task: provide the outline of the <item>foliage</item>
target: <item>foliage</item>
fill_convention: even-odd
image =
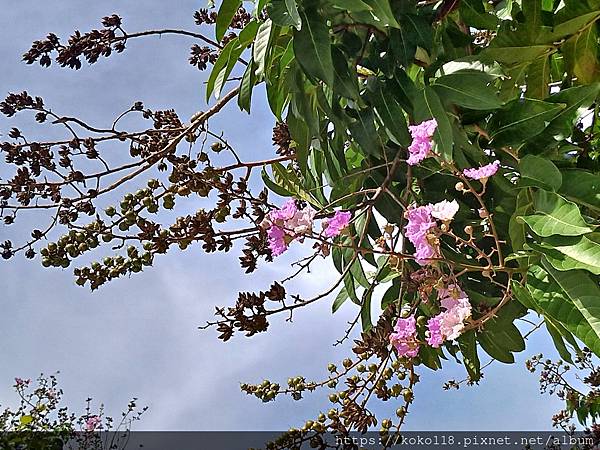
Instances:
[[[553,425],[571,433],[575,431],[577,427],[571,422],[575,417],[581,425],[587,425],[591,421],[591,429],[587,429],[597,438],[598,429],[597,420],[600,409],[600,403],[598,387],[600,382],[600,369],[593,363],[590,350],[585,349],[576,359],[573,365],[566,364],[561,360],[554,362],[548,359],[544,360],[543,355],[536,355],[527,361],[528,370],[533,373],[540,372],[540,392],[555,395],[565,403],[565,408],[553,416]],[[570,375],[574,370],[578,370],[576,375]]]
[[[527,314],[539,314],[562,358],[569,363],[581,343],[600,356],[600,274],[598,130],[599,126],[600,63],[598,45],[600,0],[405,1],[371,0],[257,0],[249,13],[241,6],[252,2],[222,1],[215,16],[202,9],[196,15],[198,25],[217,24],[215,41],[199,33],[170,30],[164,32],[190,35],[212,46],[212,50],[192,49],[191,63],[201,68],[214,61],[206,86],[206,98],[217,97],[216,104],[184,125],[173,111],[150,111],[137,102],[128,112],[154,121],[154,128],[133,132],[103,128],[51,112],[39,98],[13,93],[0,106],[5,115],[32,109],[41,123],[50,118],[73,135],[63,142],[29,142],[16,128],[2,147],[8,163],[18,166],[16,176],[0,186],[5,223],[10,224],[24,208],[57,211],[49,228],[32,232],[33,239],[20,247],[5,241],[3,256],[8,259],[21,250],[34,257],[34,244],[48,237],[58,223],[71,230],[41,250],[43,266],[68,267],[72,260],[105,242],[117,242],[116,251],[129,244],[126,253],[75,270],[78,283],[96,288],[110,280],[151,266],[154,258],[177,244],[183,251],[200,240],[206,252],[229,251],[238,238],[246,241],[240,263],[250,273],[261,258],[269,262],[292,244],[314,250],[288,280],[305,272],[320,254],[330,257],[340,277],[327,291],[309,299],[287,293],[283,281],[260,293],[241,293],[234,307],[217,309],[216,327],[226,341],[238,331],[250,335],[267,330],[270,315],[290,313],[335,294],[334,313],[349,300],[358,307],[356,318],[341,342],[360,324],[363,332],[353,348],[357,357],[322,383],[292,377],[287,389],[269,381],[243,389],[267,402],[287,393],[296,398],[323,385],[338,391],[330,396],[334,409],[305,425],[302,432],[365,430],[379,423],[366,406],[373,393],[381,399],[404,398],[396,423],[381,421],[383,436],[401,429],[421,365],[437,371],[447,359],[462,361],[473,383],[481,378],[480,354],[505,363],[514,363],[514,354],[526,349],[521,329],[514,323]],[[265,85],[268,104],[278,124],[273,135],[279,154],[265,161],[243,162],[224,137],[208,129],[208,119],[235,97],[241,109],[251,113],[254,86]],[[53,54],[60,65],[78,68],[82,57],[92,64],[130,39],[161,32],[125,33],[120,18],[105,18],[103,30],[73,37],[65,47],[54,34],[35,44],[24,59],[49,66]],[[118,208],[108,207],[103,216],[95,208],[99,198],[156,169],[146,188],[124,195]],[[99,148],[108,141],[128,141],[132,161],[112,168],[101,158]],[[160,210],[166,218],[180,196],[195,196],[203,207],[166,225],[152,217]],[[256,195],[248,189],[251,173],[260,167],[263,184],[274,194],[295,199],[279,209],[265,190]],[[353,217],[341,234],[326,232],[342,209]],[[83,156],[107,167],[97,172],[85,172],[77,163]],[[241,229],[218,229],[220,223],[243,221]],[[299,232],[297,213],[311,216]],[[234,81],[240,85],[224,95],[224,87]],[[373,317],[375,301],[380,303],[381,317]],[[226,154],[235,161],[219,165]],[[96,216],[84,225],[82,215]],[[227,34],[228,23],[239,33]]]
[[[96,410],[92,408],[92,399],[88,397],[84,415],[76,415],[63,405],[63,391],[59,388],[57,379],[55,375],[48,376],[40,375],[34,384],[30,379],[15,378],[14,390],[19,395],[19,405],[16,409],[6,408],[0,414],[0,444],[3,449],[60,449],[75,448],[83,450],[103,450],[124,449],[133,423],[139,420],[148,407],[140,409],[137,407],[135,398],[131,400],[119,421],[105,415],[103,404]],[[99,435],[101,431],[110,433],[105,436]]]

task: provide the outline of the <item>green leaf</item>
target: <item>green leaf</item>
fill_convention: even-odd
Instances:
[[[419,353],[419,357],[424,365],[428,368],[434,370],[441,369],[442,365],[440,359],[441,349],[436,349],[432,347],[428,346],[421,346]]]
[[[320,16],[316,10],[311,9],[300,12],[303,25],[301,30],[295,31],[293,44],[296,57],[305,73],[311,77],[321,80],[330,85],[333,85],[334,73],[329,32],[329,28],[325,20]]]
[[[256,69],[255,74],[256,78],[260,79],[264,73],[268,51],[271,39],[272,23],[271,19],[268,19],[260,24],[255,38],[253,50],[253,59],[256,64]]]
[[[439,98],[434,89],[430,86],[425,86],[415,103],[415,110],[414,114],[416,122],[421,122],[432,118],[436,119],[438,126],[434,136],[434,140],[437,147],[437,151],[445,161],[452,161],[453,155],[453,132],[450,120]]]
[[[393,96],[385,90],[385,86],[381,81],[375,84],[373,91],[370,96],[371,101],[375,107],[376,111],[388,134],[395,143],[404,147],[410,146],[411,139],[406,122],[404,113],[400,105]]]
[[[382,297],[381,302],[381,310],[384,310],[391,304],[399,301],[400,293],[400,287],[401,287],[400,283],[394,282],[388,289]]]
[[[480,362],[477,352],[477,348],[475,331],[472,330],[461,335],[458,340],[459,347],[463,357],[463,362],[469,376],[470,381],[475,382],[479,381],[481,379]]]
[[[521,176],[519,183],[519,187],[530,187],[528,186],[538,187],[547,190],[558,191],[562,184],[562,176],[558,168],[550,160],[533,155],[526,155],[519,161],[519,169]]]
[[[266,187],[275,193],[284,197],[292,197],[293,193],[287,190],[280,186],[272,180],[270,178],[264,167],[263,167],[261,171],[261,177],[263,182],[265,183]]]
[[[356,289],[354,280],[351,274],[348,274],[344,275],[343,280],[346,291],[348,294],[353,303],[359,305],[361,304],[356,292]]]
[[[514,363],[514,352],[519,352],[525,350],[525,342],[518,329],[514,324],[515,319],[526,314],[526,309],[520,304],[516,302],[509,302],[500,310],[495,318],[486,322],[483,331],[477,335],[477,339],[483,348],[489,355],[498,360],[505,363]]]
[[[482,2],[482,0],[462,0],[459,11],[462,18],[469,26],[480,29],[496,30],[499,22],[498,18],[494,15],[486,12]]]
[[[543,100],[549,95],[550,71],[551,65],[550,67],[551,58],[547,55],[542,55],[534,60],[529,66],[527,74],[527,82],[526,97]]]
[[[20,417],[20,423],[23,425],[27,425],[33,422],[33,417],[30,415],[25,415]]]
[[[418,46],[426,49],[430,49],[432,45],[431,25],[422,17],[411,14],[402,14],[400,17],[400,28],[389,28],[389,34],[390,46],[394,56],[394,60],[404,67],[408,67],[413,63]]]
[[[587,322],[582,314],[554,279],[544,270],[539,266],[532,266],[528,274],[527,287],[531,300],[535,302],[539,311],[546,317],[550,317],[560,323],[570,332],[578,338],[597,355],[600,355],[600,339],[588,322]],[[523,290],[519,290],[517,282],[513,282],[513,290],[519,300],[523,294]]]
[[[320,208],[322,207],[321,203],[309,192],[304,189],[303,184],[298,177],[293,169],[289,168],[286,168],[281,164],[277,162],[271,165],[275,182],[281,187],[294,195],[294,196]]]
[[[240,85],[238,99],[238,105],[242,111],[244,110],[250,113],[252,95],[255,82],[254,69],[254,63],[251,58],[243,75]]]
[[[528,243],[530,247],[544,254],[549,263],[556,269],[560,271],[566,271],[574,269],[584,269],[596,275],[600,275],[600,244],[596,241],[600,240],[598,233],[592,233],[584,236],[570,237],[557,236],[550,238],[544,239],[541,244],[535,243]]]
[[[417,48],[416,38],[414,34],[414,29],[411,27],[402,27],[398,29],[390,28],[390,45],[395,58],[401,66],[407,67],[413,62]]]
[[[499,341],[497,341],[495,336],[488,334],[483,334],[478,336],[478,340],[483,350],[487,353],[493,358],[499,361],[504,363],[511,364],[515,362],[513,354],[507,349],[502,346]]]
[[[595,26],[591,25],[586,29],[567,40],[562,47],[562,52],[571,73],[578,78],[579,82],[583,84],[590,84],[600,80],[600,62],[598,59],[598,34]]]
[[[302,26],[302,22],[298,10],[295,0],[273,0],[267,5],[267,9],[269,17],[273,22],[274,24],[285,27],[286,26],[292,26],[299,30]]]
[[[484,72],[466,71],[461,71],[438,78],[433,85],[440,98],[462,107],[475,110],[490,110],[500,108],[503,104],[497,96],[494,88],[489,85],[490,81],[490,76]]]
[[[562,171],[563,182],[559,192],[567,198],[578,203],[594,208],[600,209],[600,176],[584,170],[576,169],[568,169]]]
[[[517,196],[516,208],[509,221],[508,229],[511,245],[515,253],[522,250],[526,240],[526,228],[522,221],[518,219],[521,215],[526,215],[533,206],[533,204],[529,199],[527,190],[520,190]]]
[[[217,41],[221,41],[228,29],[230,25],[235,14],[242,4],[242,0],[223,0],[219,9],[216,22],[216,37]]]
[[[334,8],[349,12],[356,12],[369,11],[373,8],[361,0],[330,0],[329,4],[330,3]]]
[[[541,313],[541,309],[534,299],[529,291],[515,280],[512,280],[512,291],[518,301],[524,306],[528,309]]]
[[[502,64],[510,65],[522,63],[528,63],[547,53],[553,49],[553,46],[549,45],[529,45],[515,44],[514,46],[498,47],[491,46],[483,50],[479,56],[482,61],[487,62],[491,60],[496,61]]]
[[[347,292],[345,287],[342,287],[342,288],[336,297],[332,305],[332,313],[335,313],[342,305],[345,301],[349,299],[349,296]]]
[[[350,272],[355,280],[363,287],[369,289],[371,286],[367,279],[365,275],[364,270],[360,261],[357,257],[352,264],[350,268]],[[360,231],[357,232],[360,234]]]
[[[558,115],[565,107],[566,105],[546,102],[532,99],[520,99],[509,103],[506,107],[495,114],[490,120],[489,131],[492,145],[498,147],[521,144],[544,131],[548,122]]]
[[[390,27],[399,28],[400,26],[395,17],[392,11],[391,5],[389,0],[362,0],[370,6],[372,14],[380,23],[383,27]]]
[[[562,336],[559,330],[556,326],[550,319],[546,318],[544,322],[549,333],[558,352],[562,359],[572,364],[574,364],[570,353],[566,346]]]
[[[372,327],[371,310],[372,290],[367,290],[366,294],[363,298],[363,303],[361,309],[361,320],[362,328],[363,332],[369,331]]]
[[[525,18],[525,27],[524,27],[528,37],[527,42],[533,43],[538,32],[542,25],[542,4],[541,0],[522,0],[522,11]]]
[[[215,93],[215,98],[219,97],[224,84],[236,63],[243,50],[243,49],[239,44],[239,39],[235,38],[224,47],[214,65],[207,82],[206,100],[209,100],[213,92]]]
[[[541,261],[544,267],[558,284],[573,303],[594,331],[596,338],[600,338],[600,301],[600,289],[597,282],[585,271],[577,270],[573,270],[566,272],[558,271],[545,261]]]
[[[381,154],[381,144],[379,142],[374,120],[374,113],[372,109],[365,109],[358,112],[358,116],[354,122],[348,126],[353,138],[358,144],[365,155],[372,155],[378,158]]]
[[[538,190],[534,195],[534,207],[536,214],[520,217],[536,234],[543,237],[547,237],[555,235],[568,236],[577,236],[591,232],[592,230],[582,217],[577,205],[564,199],[564,198],[557,194],[543,190]]]
[[[576,34],[588,27],[600,17],[600,12],[598,9],[598,4],[589,3],[584,1],[578,1],[574,2],[566,1],[566,7],[558,11],[554,18],[554,26],[546,30],[544,34],[547,35],[546,42],[557,42],[565,38]]]
[[[555,136],[561,136],[565,138],[571,134],[576,121],[578,117],[578,109],[591,106],[600,92],[600,83],[595,83],[591,85],[578,86],[562,90],[559,92],[550,96],[546,101],[556,103],[562,103],[567,105],[549,124],[543,133]]]
[[[348,63],[348,58],[338,47],[332,47],[332,59],[334,71],[334,83],[333,88],[336,93],[342,96],[356,100],[360,99],[359,98],[358,78],[354,68],[351,68]]]

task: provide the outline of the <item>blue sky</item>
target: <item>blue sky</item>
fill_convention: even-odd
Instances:
[[[283,382],[290,376],[300,375],[322,379],[328,362],[337,362],[346,356],[342,349],[331,345],[342,336],[355,311],[348,305],[332,317],[329,299],[297,313],[292,324],[275,319],[268,333],[247,339],[240,336],[227,343],[220,342],[212,330],[201,332],[196,328],[212,317],[215,305],[232,304],[238,291],[264,289],[275,279],[284,279],[289,263],[302,254],[296,249],[273,264],[264,266],[253,276],[244,275],[238,266],[236,252],[207,256],[196,246],[183,253],[176,251],[157,259],[154,267],[130,279],[118,280],[93,293],[74,285],[71,272],[44,268],[21,258],[0,265],[0,340],[2,347],[0,366],[0,405],[15,404],[9,387],[15,376],[30,377],[59,370],[68,405],[78,409],[88,395],[106,404],[108,412],[118,413],[134,395],[151,408],[136,429],[157,430],[262,430],[285,429],[303,422],[319,409],[328,409],[325,392],[312,394],[301,402],[283,400],[265,405],[239,392],[239,382],[260,382],[264,377]],[[0,96],[23,90],[42,97],[60,114],[76,115],[97,124],[108,125],[117,114],[139,99],[152,109],[175,108],[184,120],[205,107],[203,85],[206,75],[186,63],[192,39],[170,35],[129,42],[126,52],[77,71],[54,67],[48,69],[22,64],[19,58],[32,41],[51,31],[65,37],[74,29],[85,31],[98,26],[100,17],[114,13],[122,14],[125,29],[131,32],[157,28],[195,28],[192,11],[205,5],[204,0],[167,2],[161,0],[84,2],[73,0],[56,0],[52,2],[0,0],[3,9],[0,18]],[[415,430],[514,430],[549,429],[551,416],[561,405],[556,401],[538,394],[537,379],[524,368],[526,356],[541,352],[554,356],[549,339],[542,330],[529,339],[528,348],[513,366],[491,365],[480,386],[449,392],[441,390],[445,380],[464,378],[463,368],[451,363],[437,374],[424,370],[407,428]],[[212,130],[221,130],[247,160],[272,155],[271,138],[273,119],[260,95],[256,95],[251,118],[231,106],[212,122]],[[335,277],[333,268],[324,260],[313,272],[288,288],[305,294],[320,292]],[[55,136],[58,131],[26,122],[10,122],[0,117],[0,131],[4,134],[14,123],[36,136]],[[0,228],[0,240],[13,237],[20,230]],[[396,410],[396,404],[383,405],[381,412]],[[128,150],[117,146],[109,150],[117,155]]]

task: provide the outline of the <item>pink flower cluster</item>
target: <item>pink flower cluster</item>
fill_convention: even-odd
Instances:
[[[97,428],[101,423],[101,419],[99,416],[95,415],[94,416],[90,416],[86,421],[84,425],[84,430],[88,432],[92,432],[96,430]]]
[[[304,241],[304,236],[312,232],[313,224],[316,212],[312,207],[308,206],[302,209],[298,209],[295,199],[288,199],[281,208],[271,211],[263,221],[260,226],[267,230],[269,246],[274,257],[278,256],[285,252],[293,240]],[[331,219],[324,219],[322,223],[324,235],[328,238],[334,237],[340,234],[343,229],[347,227],[351,217],[351,212],[337,211]]]
[[[416,320],[414,316],[411,316],[407,318],[399,318],[394,328],[394,332],[390,336],[390,342],[396,349],[400,357],[417,357],[419,350],[419,343],[417,337],[416,324]]]
[[[468,178],[476,180],[483,180],[495,175],[498,170],[500,166],[500,161],[496,160],[489,164],[482,166],[478,168],[471,168],[463,170],[463,175]]]
[[[322,224],[324,231],[324,235],[329,238],[337,236],[347,227],[351,218],[351,213],[346,211],[337,211],[334,216],[330,219],[323,219]]]
[[[436,219],[446,222],[451,221],[459,209],[458,203],[454,200],[450,202],[445,200],[439,203],[416,207],[411,207],[407,210],[406,215],[408,222],[405,228],[405,235],[408,239],[415,247],[415,260],[422,265],[428,264],[431,258],[435,258],[440,256],[436,235],[431,230],[438,225]]]
[[[441,305],[444,311],[428,320],[427,343],[434,348],[440,347],[445,340],[456,340],[460,335],[464,327],[465,320],[471,316],[472,308],[466,293],[456,285],[451,285],[446,288],[438,289],[438,296]]]
[[[437,122],[434,118],[414,126],[409,126],[409,130],[412,138],[412,142],[408,148],[409,154],[407,161],[408,165],[415,165],[419,163],[429,156],[430,156],[432,147],[432,138],[437,126]]]
[[[445,288],[438,289],[438,297],[441,305],[444,310],[439,314],[429,319],[427,324],[426,339],[427,344],[434,348],[438,348],[447,340],[456,340],[463,331],[465,322],[471,315],[472,308],[467,295],[457,286],[453,284]],[[414,315],[406,318],[399,318],[394,328],[394,332],[390,334],[390,341],[396,350],[399,357],[415,357],[419,354],[420,342],[417,335],[416,319]]]
[[[26,387],[31,383],[31,379],[26,379],[18,378],[19,377],[15,378],[15,383],[16,387],[21,388]]]

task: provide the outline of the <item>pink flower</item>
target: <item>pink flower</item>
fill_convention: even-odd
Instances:
[[[400,357],[417,357],[419,350],[419,343],[417,339],[416,326],[416,320],[414,316],[411,316],[407,318],[399,318],[394,328],[394,332],[390,336],[390,342],[396,349]]]
[[[85,423],[84,427],[85,431],[91,432],[95,431],[95,430],[101,422],[101,418],[99,416],[95,415],[88,418]]]
[[[274,210],[269,213],[269,219],[273,222],[281,221],[285,221],[291,219],[297,211],[296,203],[294,199],[288,199],[280,209]]]
[[[281,208],[271,211],[260,224],[260,227],[267,230],[268,240],[270,249],[273,256],[278,256],[286,251],[290,242],[295,239],[302,241],[305,235],[312,231],[314,217],[316,212],[312,207],[308,206],[299,211],[296,204],[293,199],[289,199]]]
[[[428,330],[427,333],[427,343],[431,346],[435,348],[439,348],[442,344],[444,339],[441,329],[442,325],[442,314],[438,314],[438,315],[429,319],[427,325]]]
[[[311,232],[313,225],[313,221],[316,214],[316,210],[309,206],[297,211],[290,219],[285,222],[285,229],[288,233],[292,232],[298,237]]]
[[[459,209],[459,205],[456,200],[450,201],[444,200],[435,204],[431,205],[431,216],[439,220],[443,221],[448,222],[452,220]]]
[[[428,237],[430,229],[436,226],[436,222],[431,215],[431,205],[426,206],[412,207],[408,209],[406,215],[408,222],[405,228],[405,235],[414,246],[416,250],[415,255],[416,262],[422,265],[427,264],[429,259],[437,257],[439,253],[438,249],[431,244]]]
[[[467,294],[456,284],[450,284],[446,287],[438,288],[438,297],[444,304],[444,301],[451,302],[452,300],[456,300],[460,298],[467,298]],[[449,309],[455,305],[448,303],[449,306],[443,306]]]
[[[409,126],[409,130],[413,139],[413,140],[408,149],[409,153],[409,157],[406,162],[410,165],[415,165],[419,163],[430,155],[433,143],[431,139],[437,127],[437,123],[435,119],[431,119],[431,120],[423,122],[415,126]]]
[[[405,235],[415,246],[421,240],[422,240],[430,228],[434,227],[436,224],[431,215],[431,206],[424,206],[416,207],[413,205],[407,210],[406,217],[409,221],[405,227]]]
[[[436,317],[439,323],[439,330],[444,340],[454,340],[458,338],[464,328],[464,322],[471,316],[472,308],[467,295],[459,286],[452,284],[445,288],[438,289],[438,296],[441,305],[445,310]]]
[[[278,256],[287,251],[288,245],[285,239],[286,235],[283,229],[275,225],[267,230],[269,247],[273,256]]]
[[[461,299],[461,302],[456,306],[442,313],[442,319],[441,321],[440,330],[444,337],[449,340],[456,340],[460,335],[464,327],[464,322],[470,315],[471,311],[471,307],[467,299]]]
[[[351,213],[347,211],[337,211],[331,219],[323,221],[324,235],[329,238],[337,236],[341,233],[343,229],[347,227],[351,218]]]
[[[500,162],[496,159],[494,162],[478,168],[471,168],[463,170],[463,175],[470,179],[479,180],[486,179],[494,175],[498,170],[500,166]]]
[[[17,377],[16,379],[15,377],[15,382],[16,386],[22,388],[22,387],[26,387],[31,383],[31,379],[22,379]]]

